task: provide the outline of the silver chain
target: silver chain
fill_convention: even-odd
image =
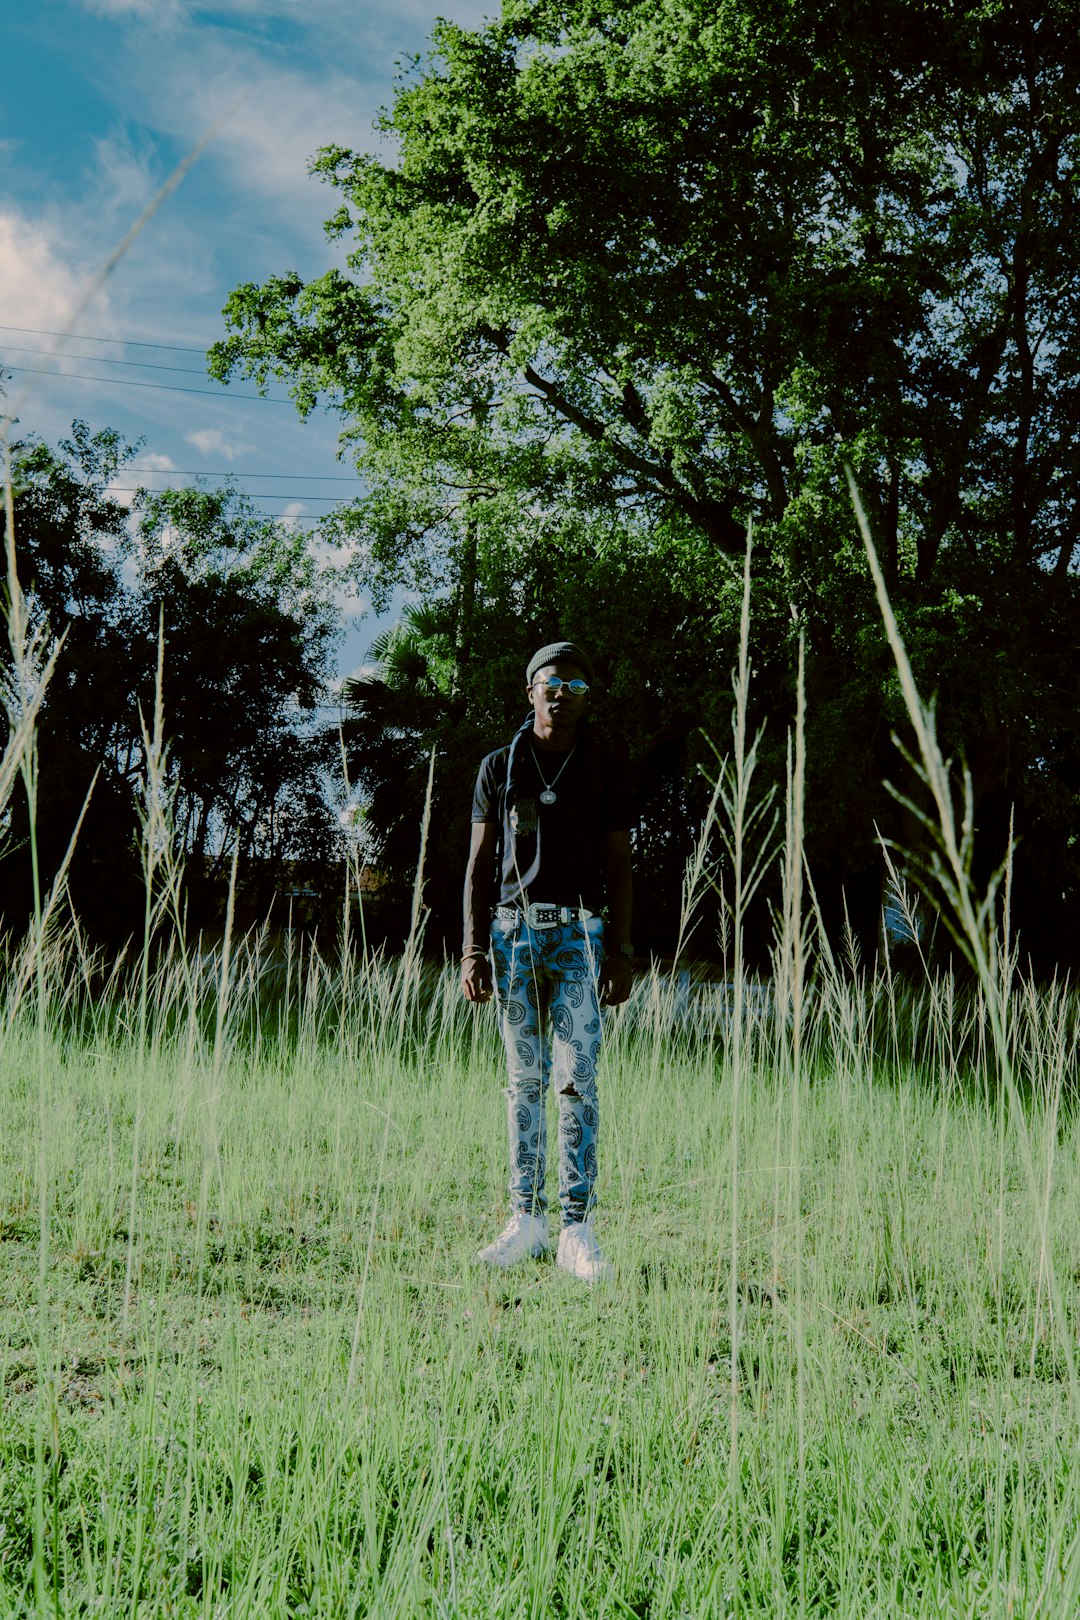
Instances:
[[[540,802],[548,806],[556,802],[555,786],[576,750],[576,743],[570,751],[556,775],[551,782],[547,781],[541,768],[534,748],[530,744],[530,748],[538,774],[543,784],[544,790],[540,795]]]

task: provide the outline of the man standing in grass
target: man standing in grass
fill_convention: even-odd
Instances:
[[[541,648],[528,663],[526,687],[532,712],[509,744],[484,758],[474,791],[471,845],[464,892],[463,993],[473,1003],[496,997],[507,1058],[511,1218],[500,1236],[477,1255],[480,1262],[504,1268],[541,1254],[548,1245],[545,1102],[549,1071],[555,1081],[559,1112],[559,1192],[562,1220],[556,1263],[584,1281],[599,1281],[613,1275],[593,1231],[599,1114],[595,1071],[601,1043],[601,1006],[625,1002],[631,987],[630,793],[620,764],[582,727],[594,674],[590,657],[572,642],[557,642]]]

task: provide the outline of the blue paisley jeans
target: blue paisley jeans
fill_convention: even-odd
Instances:
[[[507,1088],[511,1203],[514,1212],[545,1213],[546,1126],[545,1096],[550,1076],[554,1078],[559,1110],[559,1199],[564,1224],[582,1221],[591,1213],[595,1200],[599,1114],[595,1071],[601,1044],[601,1016],[597,991],[597,975],[602,954],[603,925],[599,917],[544,929],[531,929],[523,922],[496,917],[492,922],[491,945],[501,1029],[507,1056],[509,1084]]]

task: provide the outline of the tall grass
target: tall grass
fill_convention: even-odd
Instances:
[[[189,938],[164,780],[166,721],[160,699],[144,738],[145,937],[130,960],[101,962],[63,906],[64,872],[41,893],[29,938],[6,965],[0,1021],[0,1371],[0,1615],[371,1616],[1074,1615],[1079,1597],[1076,1360],[1079,1162],[1071,1116],[1079,1003],[1070,989],[1025,983],[989,898],[972,892],[968,837],[881,585],[883,613],[904,682],[927,796],[928,876],[974,965],[970,982],[835,956],[820,929],[803,859],[804,725],[801,673],[779,849],[754,779],[757,745],[749,736],[749,551],[731,745],[711,806],[727,856],[720,876],[705,827],[686,887],[686,930],[702,883],[726,881],[729,992],[696,995],[651,972],[609,1020],[603,1071],[602,1224],[618,1281],[590,1292],[545,1261],[504,1276],[476,1272],[471,1256],[506,1214],[501,1055],[493,1022],[462,1001],[454,973],[422,958],[420,877],[408,949],[394,960],[354,943],[328,956],[300,937]],[[774,852],[783,872],[770,1001],[748,991],[741,952],[744,911]],[[37,673],[15,691],[8,780],[32,787],[33,717],[57,652],[15,615],[12,634]]]
[[[1076,1412],[1060,1318],[1040,1303],[1039,1270],[1047,1253],[1074,1319],[1080,1165],[1059,1105],[1074,1081],[1077,1002],[1069,993],[1014,992],[1029,1108],[1005,1121],[1003,1184],[997,1103],[982,1084],[985,1014],[978,991],[900,989],[885,971],[827,975],[803,1009],[798,1134],[794,1134],[792,1027],[779,1018],[746,1019],[736,1099],[730,1017],[671,1011],[665,1031],[655,1023],[662,986],[646,978],[610,1026],[604,1073],[603,1227],[619,1280],[591,1293],[545,1262],[507,1276],[477,1275],[470,1256],[505,1213],[501,1058],[492,1026],[461,1003],[453,976],[427,967],[413,983],[408,1032],[398,1040],[399,966],[371,959],[344,968],[306,949],[285,965],[252,940],[236,942],[225,1054],[214,1064],[221,949],[184,972],[165,961],[151,983],[147,1057],[136,1042],[139,971],[115,985],[112,1009],[68,984],[76,946],[50,960],[44,1099],[35,1093],[33,1008],[6,1020],[0,1050],[5,1328],[0,1612],[187,1614],[882,1614],[1005,1614],[1070,1613],[1077,1594]],[[37,1143],[48,1169],[48,1266],[38,1272]],[[735,1188],[739,1186],[735,1336],[726,1263]],[[44,1433],[39,1532],[31,1484],[38,1425]],[[1046,1172],[1034,1188],[1025,1170],[1029,1152]],[[42,1593],[32,1584],[38,1533]]]

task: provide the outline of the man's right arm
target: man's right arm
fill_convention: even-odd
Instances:
[[[486,1001],[492,997],[492,984],[490,964],[486,954],[489,942],[491,897],[494,883],[498,828],[496,822],[472,822],[470,850],[465,879],[463,903],[464,919],[461,983],[464,995],[469,1001]]]

